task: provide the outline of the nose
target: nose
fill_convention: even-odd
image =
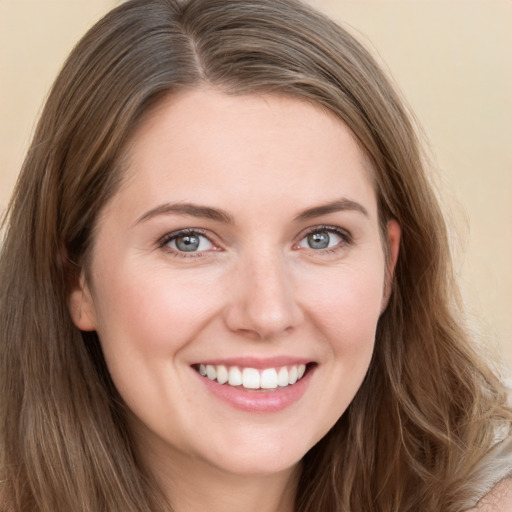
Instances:
[[[228,305],[225,311],[225,320],[229,329],[257,339],[268,339],[275,338],[293,331],[303,320],[303,312],[297,301],[294,283],[286,264],[279,255],[260,254],[239,263],[236,271],[232,274],[228,294]]]

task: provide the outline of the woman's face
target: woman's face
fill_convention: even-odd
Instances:
[[[398,251],[399,227],[392,221],[381,238],[370,166],[346,126],[317,107],[303,101],[279,96],[229,96],[207,89],[197,89],[168,98],[146,118],[133,137],[127,151],[126,181],[100,214],[89,271],[71,295],[70,308],[77,327],[97,331],[112,379],[131,412],[130,423],[144,454],[156,463],[200,464],[237,474],[267,474],[293,467],[310,448],[322,438],[344,412],[363,381],[372,355],[377,321],[385,305],[389,281],[386,267],[392,268]],[[391,246],[391,261],[386,261],[382,243]]]

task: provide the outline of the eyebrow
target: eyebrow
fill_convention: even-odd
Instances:
[[[156,216],[172,214],[195,217],[212,220],[218,222],[229,224],[234,224],[234,220],[232,216],[224,210],[195,204],[186,202],[181,202],[177,203],[166,203],[158,206],[145,213],[134,223],[137,224],[150,220]]]
[[[304,210],[295,217],[295,221],[301,221],[310,220],[325,215],[342,211],[354,211],[359,212],[369,218],[369,214],[365,207],[359,203],[346,198],[342,198],[326,204],[317,206]]]
[[[158,206],[145,213],[136,221],[135,225],[149,220],[157,216],[173,214],[193,217],[207,219],[226,224],[234,224],[234,219],[231,214],[221,209],[184,202],[177,203],[166,203]],[[295,217],[295,221],[303,221],[313,219],[325,215],[342,211],[357,211],[368,217],[369,215],[366,209],[360,203],[344,198],[322,205],[312,207],[302,211]]]

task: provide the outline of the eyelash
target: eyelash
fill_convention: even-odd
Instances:
[[[175,257],[182,258],[194,258],[206,256],[210,251],[189,251],[191,252],[180,251],[166,246],[171,242],[182,236],[191,235],[198,235],[207,239],[213,246],[218,247],[212,240],[210,235],[204,230],[193,228],[188,228],[169,233],[163,236],[158,242],[158,248],[166,250]],[[342,241],[334,246],[322,249],[316,249],[310,248],[310,250],[316,253],[327,254],[331,254],[336,252],[344,247],[353,243],[352,235],[347,231],[335,226],[323,225],[313,227],[300,235],[297,242],[292,246],[297,247],[299,243],[308,236],[323,232],[332,233],[339,236]]]
[[[324,232],[336,234],[341,238],[342,242],[339,243],[332,247],[316,250],[311,248],[309,249],[317,253],[327,254],[331,254],[336,252],[346,246],[353,244],[353,238],[351,234],[347,231],[338,227],[334,226],[326,225],[320,225],[312,228],[301,234],[299,239],[295,246],[308,236],[318,233],[324,233]]]
[[[196,228],[189,228],[169,233],[163,236],[158,242],[158,247],[165,250],[174,257],[183,258],[191,258],[204,257],[209,251],[193,251],[189,252],[181,251],[165,246],[171,242],[182,236],[191,235],[199,235],[207,239],[212,245],[217,246],[211,239],[211,236],[208,235],[206,231]]]

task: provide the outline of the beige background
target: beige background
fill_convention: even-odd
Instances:
[[[386,65],[424,126],[439,163],[441,190],[446,207],[454,220],[454,246],[457,268],[472,324],[485,345],[502,354],[510,369],[512,362],[512,0],[310,0],[359,36]],[[0,0],[0,211],[4,211],[44,98],[62,62],[74,44],[89,26],[118,2],[113,0]]]

